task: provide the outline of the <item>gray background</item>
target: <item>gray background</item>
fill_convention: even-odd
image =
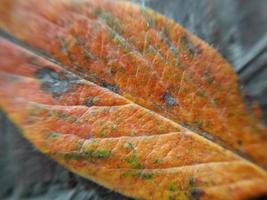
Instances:
[[[247,92],[246,98],[249,100],[252,97],[258,101],[262,107],[267,111],[267,0],[148,0],[140,2],[137,2],[154,9],[173,19],[206,41],[219,51],[233,66],[238,73],[242,84],[244,85],[243,90]],[[0,199],[19,199],[44,200],[48,199],[67,200],[119,200],[128,199],[118,194],[112,192],[69,172],[61,167],[44,155],[42,155],[20,136],[18,131],[14,125],[8,120],[4,114],[0,110]]]

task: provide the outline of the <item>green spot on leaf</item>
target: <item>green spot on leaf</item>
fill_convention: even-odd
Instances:
[[[93,158],[108,158],[110,156],[111,152],[110,150],[91,150],[88,152],[86,152],[86,154]]]
[[[152,173],[143,172],[139,172],[135,175],[138,175],[136,176],[142,179],[147,180],[148,180],[153,178],[154,176],[154,174]]]
[[[200,91],[196,94],[200,97],[204,97],[203,98],[206,96],[204,91],[202,90]]]
[[[174,192],[176,189],[176,187],[174,183],[170,183],[168,186],[168,190],[172,192]]]
[[[189,188],[192,188],[194,186],[195,182],[195,180],[193,176],[191,176],[189,177],[189,181],[188,185],[189,183]]]
[[[154,162],[154,164],[159,164],[160,162],[159,158],[158,160],[157,158]]]
[[[135,147],[134,146],[131,142],[127,142],[126,145],[127,148],[133,151],[135,151]]]
[[[134,155],[131,155],[126,158],[125,159],[126,162],[130,164],[136,169],[142,169],[143,167],[143,166],[138,160],[136,156],[137,155],[132,154]]]
[[[132,171],[128,170],[122,174],[125,178],[126,177],[130,176],[131,172]]]
[[[47,137],[48,139],[52,139],[53,140],[59,138],[60,134],[56,132],[49,132],[48,136]]]
[[[68,153],[64,155],[65,157],[65,159],[73,159],[77,160],[86,159],[94,159],[92,158],[101,159],[107,159],[111,154],[111,150],[88,150],[90,151],[82,152],[76,152]]]

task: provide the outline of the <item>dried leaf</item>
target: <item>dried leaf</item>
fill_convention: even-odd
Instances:
[[[260,167],[267,167],[267,129],[246,107],[240,94],[236,76],[229,65],[208,45],[172,21],[154,12],[123,1],[97,0],[76,1],[72,0],[37,1],[31,0],[2,0],[0,7],[0,25],[1,29],[0,52],[0,106],[18,126],[25,137],[41,151],[76,173],[127,196],[144,199],[243,199],[267,193],[267,172]]]

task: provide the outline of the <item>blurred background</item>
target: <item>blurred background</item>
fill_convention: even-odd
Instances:
[[[171,18],[207,42],[220,52],[231,64],[240,77],[241,88],[248,103],[253,99],[257,100],[264,111],[264,118],[267,122],[267,0],[155,0],[131,0],[144,6],[149,7]],[[19,199],[42,200],[52,199],[59,200],[121,200],[128,199],[69,172],[61,167],[44,155],[41,154],[19,135],[19,131],[6,117],[0,110],[0,187],[0,199]]]

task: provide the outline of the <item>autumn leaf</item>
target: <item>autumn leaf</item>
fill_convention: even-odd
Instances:
[[[152,11],[124,1],[98,0],[75,1],[71,0],[2,0],[0,7],[0,25],[1,29],[0,50],[0,107],[20,129],[23,135],[42,152],[50,156],[70,170],[102,185],[130,197],[141,199],[223,199],[245,199],[267,193],[267,174],[264,169],[267,165],[267,128],[246,106],[239,91],[238,79],[229,65],[215,50],[174,22]]]

